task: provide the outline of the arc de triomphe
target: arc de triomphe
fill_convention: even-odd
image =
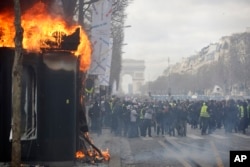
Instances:
[[[130,75],[132,78],[132,90],[129,91],[129,93],[136,94],[141,94],[141,87],[144,83],[144,79],[145,61],[143,60],[125,59],[123,59],[122,63],[122,67],[120,75],[120,91],[121,89],[121,84],[123,81],[122,79],[125,74]]]

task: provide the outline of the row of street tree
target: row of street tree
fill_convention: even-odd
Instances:
[[[222,47],[218,49],[221,54],[218,59],[205,64],[196,69],[190,69],[193,71],[169,72],[169,71],[155,80],[149,83],[143,88],[144,92],[145,92],[149,89],[150,92],[154,94],[188,94],[189,92],[196,93],[201,95],[209,93],[213,89],[215,85],[219,85],[223,90],[223,95],[235,95],[242,94],[249,95],[250,91],[250,33],[245,32],[240,34],[235,34],[229,37],[229,42],[224,43]]]

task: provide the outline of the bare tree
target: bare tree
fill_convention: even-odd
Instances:
[[[112,3],[113,8],[112,15],[112,20],[111,22],[112,26],[111,30],[113,41],[112,61],[111,62],[110,81],[110,86],[113,87],[113,82],[114,84],[116,80],[116,88],[118,88],[120,76],[121,67],[122,57],[122,51],[124,35],[124,24],[126,16],[125,13],[125,11],[126,7],[133,1],[127,0],[113,0],[113,5]]]
[[[21,162],[21,110],[21,91],[22,71],[22,57],[23,59],[22,52],[23,28],[21,26],[21,16],[20,1],[18,0],[14,0],[15,21],[15,43],[15,55],[12,73],[12,84],[13,89],[12,98],[12,146],[12,157],[11,166],[15,167],[20,166]]]

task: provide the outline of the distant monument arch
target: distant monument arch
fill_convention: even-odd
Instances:
[[[129,89],[128,93],[131,94],[141,94],[141,86],[143,85],[144,81],[145,62],[144,60],[125,59],[123,59],[122,62],[122,67],[120,75],[120,84],[119,86],[121,91],[121,83],[123,83],[123,81],[122,79],[124,75],[130,75],[132,78],[132,85],[130,85],[128,89]]]

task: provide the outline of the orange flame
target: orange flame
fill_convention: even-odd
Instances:
[[[81,159],[85,157],[85,154],[81,151],[77,151],[75,156],[77,159]]]
[[[101,157],[95,150],[89,150],[91,149],[87,150],[87,152],[88,156],[98,159]],[[110,159],[110,154],[108,148],[106,151],[102,151],[101,150],[104,161],[109,161]],[[76,158],[78,159],[82,159],[86,157],[86,155],[81,151],[77,151],[75,155]]]
[[[49,47],[45,41],[49,40],[56,44],[60,42],[55,36],[55,32],[62,33],[68,35],[73,33],[79,25],[68,26],[62,17],[49,15],[47,11],[44,3],[38,2],[31,8],[25,12],[22,16],[22,26],[24,30],[23,39],[23,48],[28,51],[32,51],[39,52],[41,48],[51,48],[51,44]],[[0,47],[14,47],[14,35],[15,30],[14,23],[14,18],[13,13],[8,11],[4,11],[6,12],[0,13],[0,22],[1,26],[0,31]],[[90,62],[90,58],[92,50],[91,48],[91,44],[86,33],[81,29],[80,36],[80,44],[78,45],[78,49],[73,53],[77,56],[81,56],[80,61],[80,66],[81,71],[85,71],[89,68]]]
[[[108,161],[110,160],[110,154],[108,148],[106,151],[102,151],[102,154],[105,160]]]

